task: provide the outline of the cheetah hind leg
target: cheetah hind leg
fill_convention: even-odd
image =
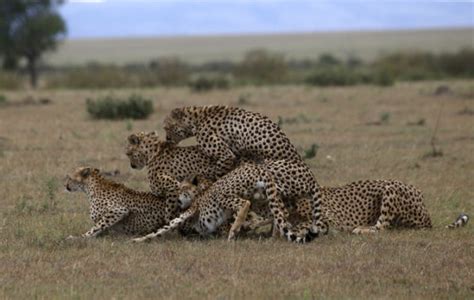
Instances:
[[[382,204],[380,210],[380,215],[377,220],[376,224],[373,226],[360,226],[355,228],[351,233],[358,234],[372,234],[377,232],[388,228],[391,226],[392,222],[395,218],[395,216],[392,211],[392,206],[396,203],[397,195],[397,191],[391,187],[387,187],[382,197]]]
[[[228,240],[230,241],[236,238],[235,237],[235,236],[240,230],[245,221],[251,205],[251,202],[247,200],[242,199],[238,199],[238,203],[239,201],[241,203],[240,208],[237,213],[235,220],[231,227],[229,231]]]

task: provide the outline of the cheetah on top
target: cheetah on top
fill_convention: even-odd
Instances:
[[[208,156],[215,159],[221,165],[228,169],[233,163],[237,157],[247,157],[256,161],[268,159],[275,160],[302,161],[295,147],[277,125],[267,117],[257,113],[234,107],[215,105],[197,107],[193,106],[173,109],[164,121],[167,142],[177,143],[191,136],[196,136],[197,141],[203,152]]]

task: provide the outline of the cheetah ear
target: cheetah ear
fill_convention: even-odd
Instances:
[[[182,108],[176,108],[171,111],[171,116],[173,119],[180,120],[184,118],[185,114]]]
[[[131,134],[128,138],[129,143],[132,145],[138,145],[140,141],[139,137],[135,134]]]
[[[84,168],[82,171],[81,169],[80,175],[82,178],[86,178],[90,176],[92,172],[92,168],[88,167]]]

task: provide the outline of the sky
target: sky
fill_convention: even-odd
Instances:
[[[81,38],[125,37],[232,34],[337,31],[406,29],[441,27],[474,27],[474,1],[396,0],[261,0],[208,0],[204,1],[176,0],[69,0],[60,8],[60,12],[66,20],[68,27],[68,37],[72,39]]]

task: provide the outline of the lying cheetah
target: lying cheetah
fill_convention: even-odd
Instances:
[[[430,216],[423,202],[423,195],[418,189],[411,185],[407,185],[399,181],[389,180],[365,180],[351,183],[340,187],[321,187],[321,210],[323,218],[333,227],[342,231],[348,231],[356,234],[371,233],[390,228],[410,228],[419,229],[432,227]],[[293,217],[306,221],[311,219],[310,201],[305,197],[297,201],[295,206],[290,208]],[[461,214],[454,223],[450,224],[446,228],[455,228],[463,226],[468,222],[469,217],[465,214]],[[260,226],[254,224],[253,227]]]
[[[166,224],[171,217],[166,214],[164,199],[147,192],[141,192],[133,190],[121,184],[109,180],[103,177],[98,169],[87,167],[79,167],[72,174],[68,175],[65,184],[66,190],[71,192],[82,191],[88,195],[90,206],[90,216],[95,225],[81,237],[87,238],[96,236],[108,230],[129,234],[144,234],[152,232]]]
[[[355,234],[372,233],[390,228],[411,228],[416,229],[427,228],[431,228],[432,224],[430,216],[423,202],[423,195],[421,191],[414,186],[405,184],[399,181],[391,180],[365,180],[355,182],[339,187],[323,187],[321,207],[324,217],[329,220],[331,225],[341,230],[350,231]],[[468,219],[467,215],[461,215],[460,220],[448,226],[455,227],[464,225]]]
[[[236,159],[240,157],[246,157],[258,162],[266,160],[296,162],[303,168],[305,173],[310,174],[310,169],[305,165],[297,151],[290,141],[277,125],[268,118],[260,114],[233,107],[213,105],[209,106],[177,108],[171,111],[170,115],[165,118],[164,124],[167,142],[178,143],[182,140],[192,136],[196,136],[197,141],[203,152],[209,157],[215,159],[217,165],[227,169],[234,164]],[[314,227],[309,228],[317,228],[320,216],[320,208],[318,202],[312,203],[313,223]],[[319,187],[315,179],[311,175],[313,181],[315,200],[319,199]],[[281,208],[274,208],[276,213],[285,220],[283,211],[276,212]],[[302,181],[302,185],[308,184]]]
[[[312,197],[311,201],[319,205],[319,199],[317,198],[316,187],[312,174],[304,164],[296,162],[281,161],[267,161],[262,164],[253,164],[249,163],[243,164],[219,179],[193,201],[191,207],[168,225],[159,230],[144,237],[135,239],[136,243],[159,236],[179,226],[188,219],[197,218],[195,229],[203,235],[210,234],[227,221],[232,215],[236,215],[235,221],[230,230],[228,238],[233,239],[235,235],[240,229],[252,204],[248,199],[252,199],[256,188],[264,187],[269,209],[274,217],[274,223],[279,233],[290,241],[307,242],[322,234],[326,234],[328,230],[328,225],[320,220],[311,228],[301,226],[296,233],[286,219],[287,213],[282,199],[288,200]]]

